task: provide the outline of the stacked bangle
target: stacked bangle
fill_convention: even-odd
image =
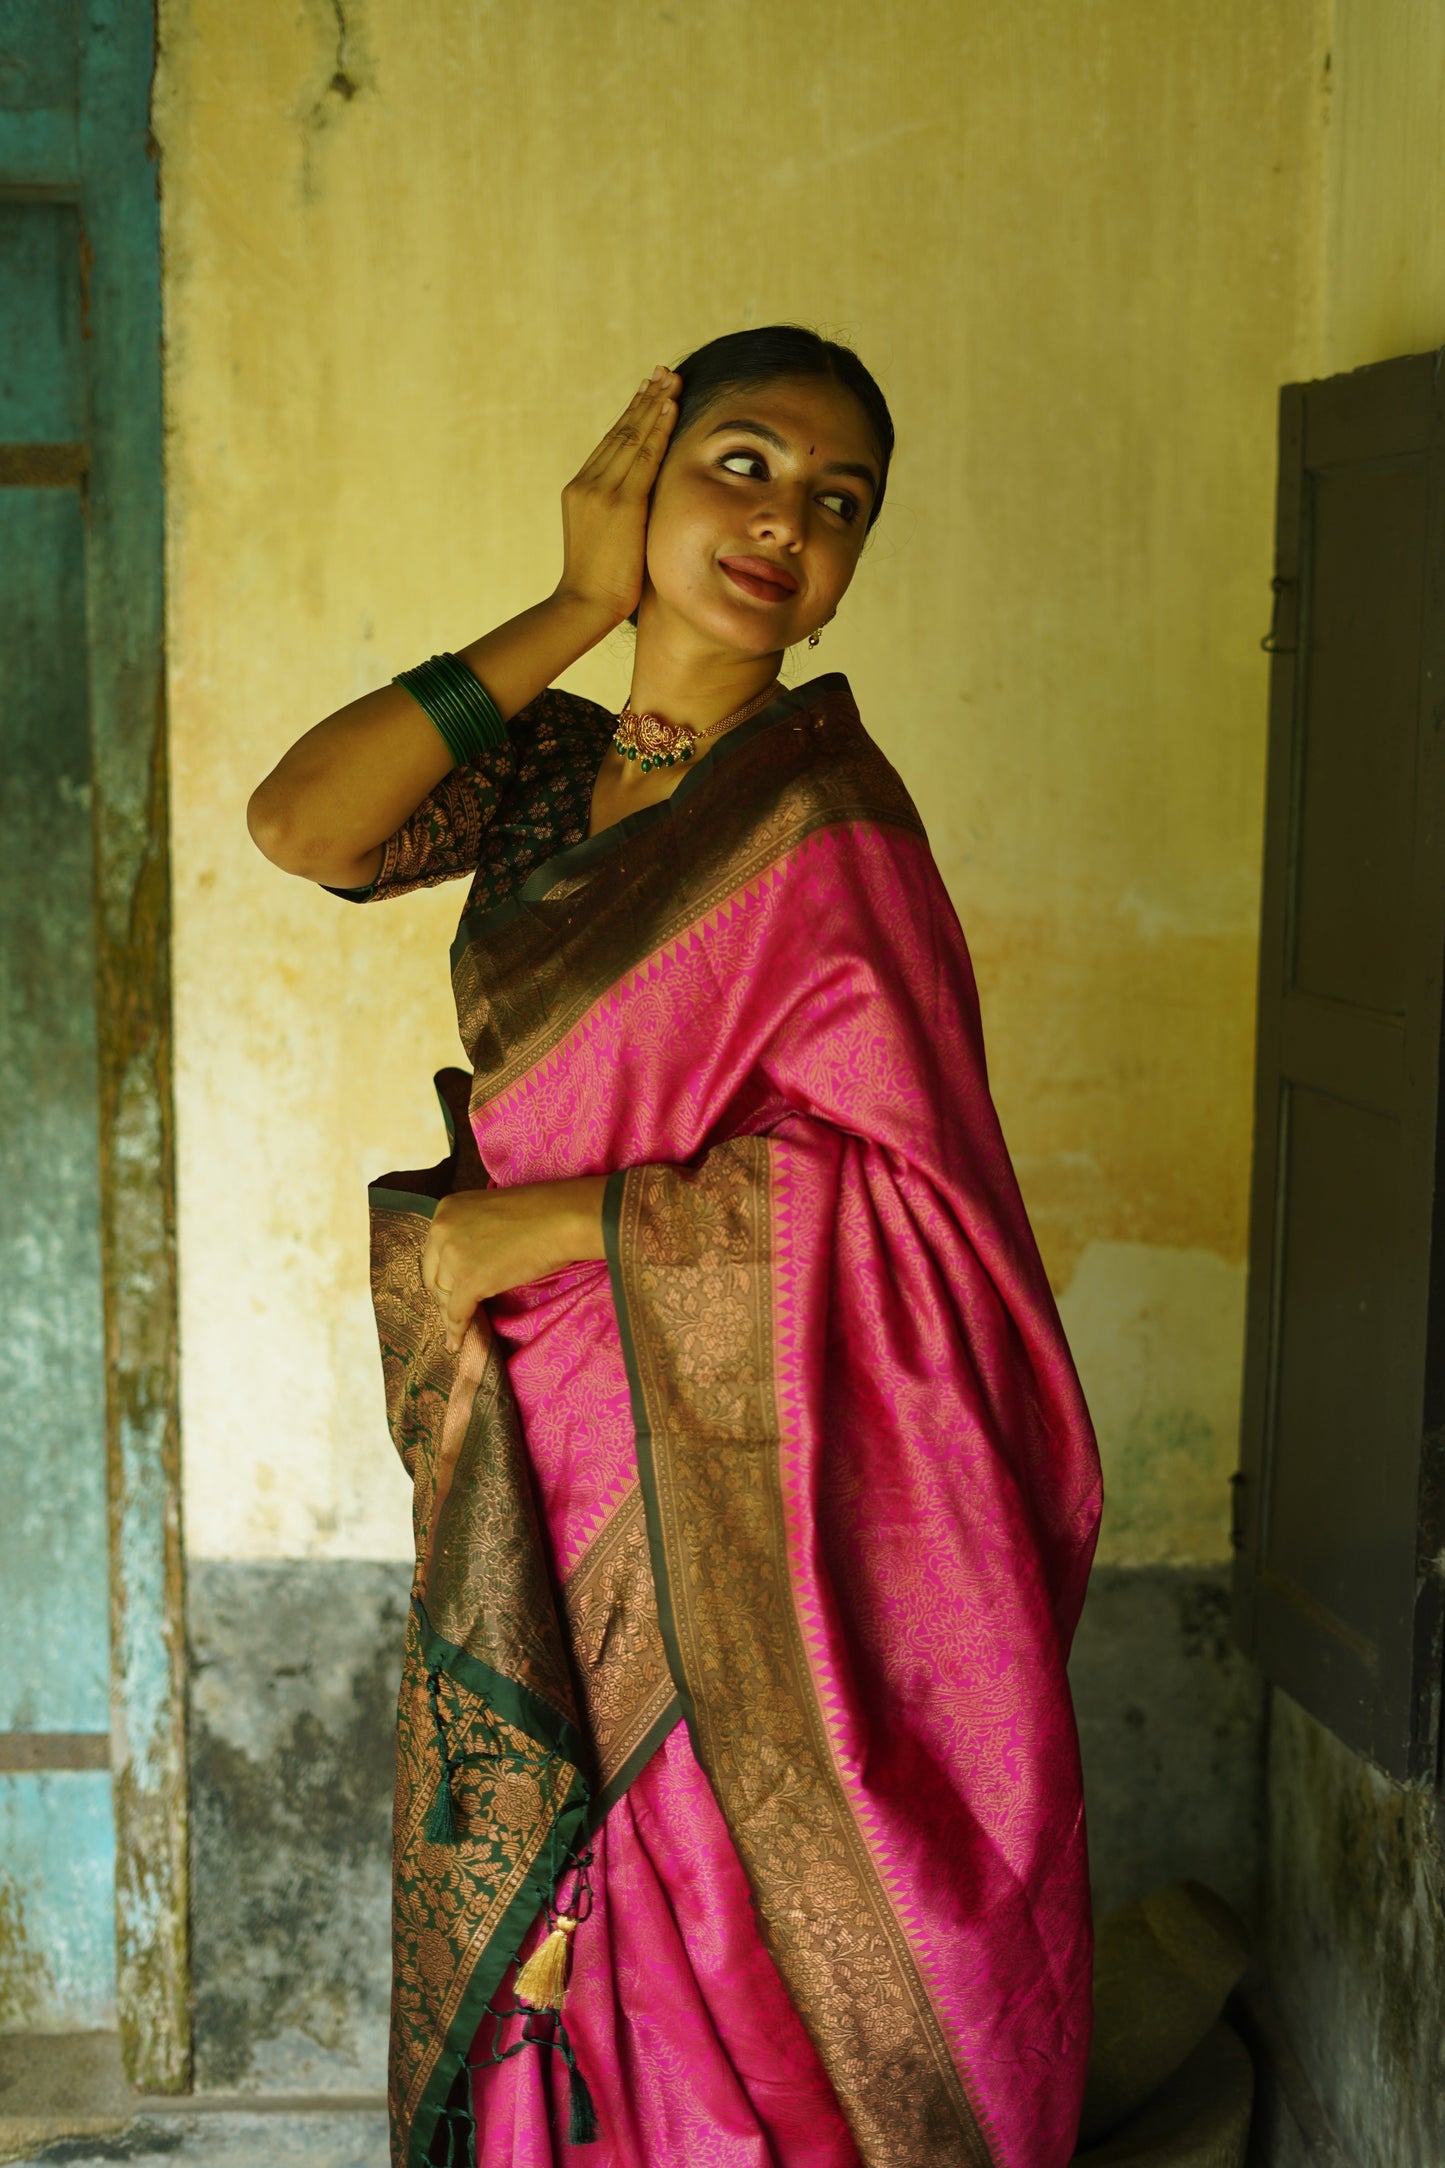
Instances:
[[[439,732],[458,766],[468,764],[487,751],[507,744],[506,726],[492,698],[474,674],[455,654],[444,653],[397,675],[393,682],[403,687],[417,701]]]

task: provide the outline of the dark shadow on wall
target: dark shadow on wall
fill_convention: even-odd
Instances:
[[[409,1589],[408,1565],[368,1561],[248,1563],[197,1561],[190,1566],[188,1600],[193,1662],[191,1733],[196,2082],[201,2089],[350,2092],[384,2086],[389,1985],[389,1854],[394,1765],[394,1712]]]
[[[204,2090],[359,2091],[384,2085],[389,1971],[389,1863],[395,1699],[407,1605],[408,1567],[384,1562],[247,1563],[195,1561],[190,1570],[196,2083]],[[1258,1918],[1262,1861],[1263,1696],[1258,1676],[1227,1639],[1227,1569],[1103,1568],[1095,1573],[1071,1665],[1083,1751],[1096,1910],[1109,1911],[1179,1878],[1199,1879],[1223,1894],[1252,1925]]]
[[[1229,1637],[1229,1568],[1101,1567],[1093,1575],[1070,1666],[1082,1751],[1095,1912],[1104,1914],[1181,1878],[1201,1881],[1226,1898],[1252,1930],[1259,1924],[1263,1875],[1265,1696],[1262,1678]]]

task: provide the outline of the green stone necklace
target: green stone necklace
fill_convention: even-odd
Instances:
[[[659,767],[685,763],[693,758],[698,744],[759,712],[781,689],[776,679],[758,695],[707,729],[672,723],[655,714],[625,706],[618,716],[612,744],[623,758],[640,761],[642,774]]]

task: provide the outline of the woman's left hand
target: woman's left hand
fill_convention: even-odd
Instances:
[[[582,1262],[603,1259],[602,1202],[606,1177],[599,1176],[497,1189],[458,1192],[439,1201],[422,1259],[422,1280],[441,1308],[448,1346],[457,1351],[479,1303],[490,1297]]]

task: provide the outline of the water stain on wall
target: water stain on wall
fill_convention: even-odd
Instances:
[[[384,2083],[388,1969],[388,1861],[394,1766],[394,1710],[407,1600],[407,1568],[366,1563],[199,1563],[192,1570],[189,1598],[195,1667],[192,1738],[197,2083],[212,2088],[360,2089]]]
[[[1229,1479],[1236,1466],[1246,1270],[1207,1251],[1124,1242],[1094,1242],[1085,1249],[1059,1306],[1097,1429],[1105,1482],[1105,1509],[1098,1556],[1103,1564],[1200,1563],[1229,1558]]]

